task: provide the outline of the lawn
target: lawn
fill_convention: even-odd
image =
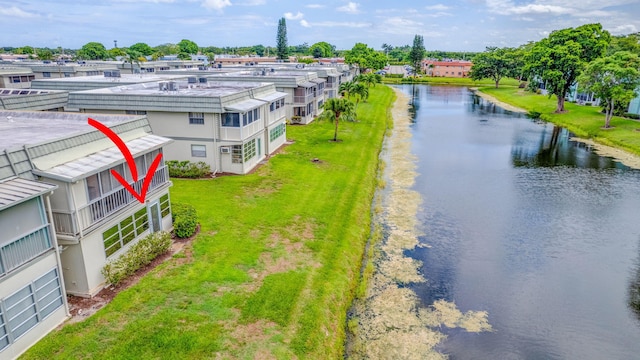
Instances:
[[[623,149],[640,156],[640,122],[629,119],[614,117],[611,122],[612,129],[602,129],[605,121],[605,115],[600,112],[601,107],[584,106],[566,102],[565,107],[567,113],[559,114],[554,113],[557,101],[555,96],[550,97],[529,92],[515,88],[498,88],[484,87],[479,90],[501,101],[524,109],[530,112],[537,112],[541,114],[540,118],[566,128],[581,138],[591,139],[602,144]]]
[[[333,137],[333,125],[328,122],[315,122],[306,126],[288,126],[287,138],[294,141],[252,174],[244,176],[226,176],[205,180],[172,179],[171,202],[191,203],[197,208],[202,230],[192,244],[152,271],[137,284],[122,292],[107,306],[83,322],[66,326],[48,335],[25,354],[24,359],[166,359],[271,358],[340,359],[343,355],[347,311],[356,291],[365,245],[370,234],[370,208],[375,188],[379,154],[386,129],[390,126],[389,109],[396,96],[390,88],[379,85],[370,89],[369,101],[358,105],[358,122],[341,124],[337,143],[328,141]]]

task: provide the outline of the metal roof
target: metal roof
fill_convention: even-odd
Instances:
[[[312,87],[316,86],[316,83],[314,83],[309,81],[305,81],[305,82],[298,83],[299,86],[305,87],[309,88],[307,87]]]
[[[116,146],[114,146],[94,153],[53,167],[49,169],[34,169],[32,173],[45,177],[68,182],[74,182],[99,172],[105,170],[125,161],[124,156]],[[125,144],[133,156],[159,148],[173,141],[173,140],[160,136],[150,134],[125,142]],[[33,163],[37,166],[38,162],[36,158]]]
[[[248,99],[243,101],[232,104],[226,105],[224,106],[226,110],[233,110],[245,112],[249,110],[251,110],[260,106],[264,104],[264,102],[259,100],[252,99]]]
[[[263,95],[256,95],[255,97],[256,99],[265,101],[270,102],[283,98],[287,96],[287,93],[283,92],[276,92],[272,93]]]
[[[47,193],[54,190],[59,186],[33,180],[29,180],[17,177],[13,177],[2,181],[0,181],[0,211],[28,200]]]

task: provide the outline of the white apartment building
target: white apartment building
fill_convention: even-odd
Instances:
[[[285,93],[277,91],[274,85],[266,82],[230,81],[215,80],[194,76],[181,80],[162,81],[75,92],[70,92],[69,107],[79,109],[84,112],[97,112],[113,114],[141,114],[147,116],[154,133],[175,140],[166,149],[166,160],[187,160],[193,162],[202,161],[210,165],[213,172],[247,174],[264,159],[286,142],[286,122]]]

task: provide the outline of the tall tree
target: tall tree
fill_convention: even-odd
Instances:
[[[640,57],[633,53],[626,51],[620,51],[608,56],[596,59],[588,65],[580,77],[578,77],[578,82],[581,88],[593,93],[604,102],[605,118],[605,128],[609,128],[616,103],[628,103],[632,98],[636,96],[636,90],[640,84]]]
[[[149,45],[145,43],[140,42],[130,46],[128,49],[140,53],[144,56],[148,56],[153,54],[155,52],[154,51]]]
[[[323,105],[324,110],[320,116],[321,119],[326,119],[334,122],[335,127],[333,140],[334,142],[338,140],[337,137],[339,125],[340,121],[353,121],[355,118],[355,110],[353,102],[345,98],[329,98]]]
[[[335,47],[332,45],[326,42],[319,42],[312,45],[309,50],[311,54],[314,58],[331,57],[334,55],[333,51]]]
[[[373,49],[362,43],[356,43],[352,49],[346,52],[345,56],[345,62],[348,64],[357,64],[362,71],[369,69],[377,70],[382,68],[386,65],[387,57],[382,53]]]
[[[491,78],[495,83],[495,87],[498,88],[500,80],[506,76],[511,76],[516,73],[516,65],[515,50],[510,48],[487,47],[485,52],[479,53],[472,60],[473,64],[469,75],[471,79],[478,80],[486,78]]]
[[[284,60],[288,60],[289,51],[287,43],[287,36],[286,21],[284,17],[279,20],[277,32],[277,59]]]
[[[566,94],[588,63],[603,55],[611,38],[610,34],[599,24],[588,24],[575,28],[570,28],[554,31],[546,38],[539,41],[532,48],[527,57],[525,67],[531,75],[544,82],[550,95],[556,95],[557,99],[556,113],[565,112],[564,103]]]
[[[187,60],[191,59],[191,55],[193,54],[197,54],[199,50],[198,45],[194,42],[190,40],[184,39],[177,44],[178,48],[178,58],[179,58],[183,60]]]
[[[423,36],[419,35],[414,35],[413,45],[409,54],[409,59],[416,73],[421,70],[421,63],[425,56],[426,52],[424,44]]]
[[[79,58],[91,60],[103,60],[108,57],[108,53],[106,49],[103,44],[96,42],[89,42],[80,49],[77,54]]]

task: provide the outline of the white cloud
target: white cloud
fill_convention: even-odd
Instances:
[[[360,4],[353,2],[349,2],[349,3],[343,6],[337,8],[338,11],[344,12],[352,14],[357,14],[360,12],[359,9]]]
[[[307,21],[303,19],[303,20],[300,21],[300,25],[304,27],[311,27],[311,26]]]
[[[613,34],[616,35],[626,35],[626,34],[638,32],[638,30],[635,25],[629,24],[625,24],[627,25],[620,25],[610,29],[609,31]]]
[[[247,0],[245,1],[240,3],[236,3],[235,5],[244,6],[253,6],[264,5],[267,3],[266,0]]]
[[[328,27],[341,27],[358,28],[362,28],[369,27],[373,24],[369,23],[345,22],[327,21],[326,21],[324,22],[313,23],[313,26]]]
[[[308,8],[317,9],[321,8],[324,8],[325,6],[321,4],[310,4],[305,6]]]
[[[288,12],[284,14],[285,19],[290,20],[299,20],[303,19],[304,15],[303,13],[299,12],[295,13],[297,14],[290,13],[292,12]]]
[[[427,6],[425,8],[426,10],[437,11],[441,11],[448,10],[449,8],[449,7],[443,4],[435,4],[437,5],[433,5]]]
[[[203,0],[202,2],[202,6],[208,9],[216,10],[220,11],[224,8],[228,6],[231,6],[232,4],[230,0]]]
[[[490,12],[491,12],[503,15],[514,15],[537,14],[547,14],[556,15],[572,13],[574,11],[571,8],[554,5],[537,4],[515,5],[511,1],[497,0],[487,0],[487,4]]]
[[[32,13],[27,12],[15,6],[13,6],[9,8],[0,8],[0,15],[2,15],[12,17],[23,18],[23,19],[39,17],[39,15]]]
[[[453,16],[453,14],[445,12],[439,11],[441,12],[439,12],[428,14],[425,16],[434,18],[448,16]]]

